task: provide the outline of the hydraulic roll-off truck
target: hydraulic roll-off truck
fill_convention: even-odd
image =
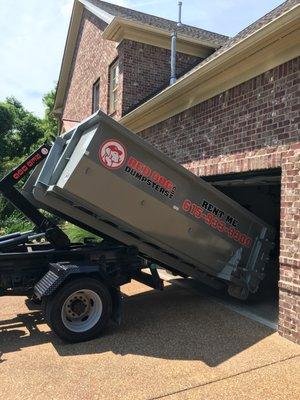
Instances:
[[[273,245],[275,232],[273,228],[205,181],[173,161],[112,119],[99,111],[70,131],[55,139],[53,143],[43,145],[0,181],[0,193],[33,222],[35,228],[32,232],[16,233],[0,237],[0,295],[34,295],[35,299],[42,302],[45,320],[57,335],[67,341],[74,342],[87,340],[97,337],[111,319],[120,322],[121,286],[134,279],[155,289],[163,290],[163,282],[158,273],[158,268],[164,268],[178,275],[226,287],[230,295],[245,300],[252,293],[256,293],[265,275],[265,271]],[[49,213],[99,236],[100,242],[72,243],[59,226],[48,217]],[[20,189],[20,182],[26,179],[24,186]]]

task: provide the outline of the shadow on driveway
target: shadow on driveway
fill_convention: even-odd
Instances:
[[[118,327],[111,325],[106,331],[103,336],[90,342],[77,344],[65,344],[52,333],[45,330],[44,322],[40,311],[33,311],[18,315],[12,319],[0,322],[0,354],[3,362],[5,353],[19,351],[23,348],[51,342],[60,356],[67,356],[111,352],[122,355],[132,354],[172,360],[201,360],[209,366],[216,366],[272,334],[273,330],[232,312],[221,305],[200,294],[190,292],[177,286],[169,286],[162,292],[151,291],[126,297],[124,301],[124,319],[122,325]]]

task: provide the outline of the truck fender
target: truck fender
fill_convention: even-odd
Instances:
[[[104,281],[108,281],[108,278],[103,270],[99,265],[79,265],[67,263],[50,263],[49,270],[43,277],[34,287],[34,293],[37,298],[41,300],[43,297],[52,295],[70,276],[75,276],[81,274],[98,274],[100,279]]]

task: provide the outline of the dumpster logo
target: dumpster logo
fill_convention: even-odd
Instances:
[[[101,162],[106,168],[111,169],[117,169],[123,166],[125,162],[126,158],[126,150],[124,146],[119,142],[115,140],[108,140],[101,145],[99,151],[99,158]]]

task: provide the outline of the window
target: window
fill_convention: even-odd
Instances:
[[[110,114],[115,112],[116,111],[117,101],[118,83],[119,79],[119,65],[117,60],[115,63],[111,65],[109,73],[109,112]]]
[[[93,85],[92,102],[92,113],[94,113],[99,110],[100,92],[100,79],[98,79]]]

